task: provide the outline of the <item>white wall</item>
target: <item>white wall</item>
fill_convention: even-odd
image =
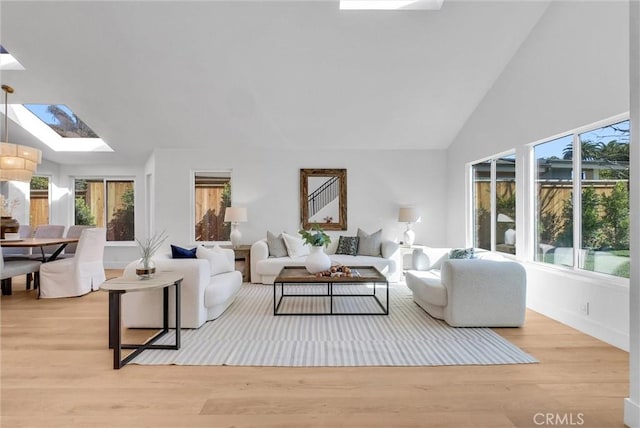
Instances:
[[[295,233],[300,229],[299,168],[347,168],[347,211],[348,231],[330,232],[331,236],[355,235],[358,227],[371,233],[382,227],[385,238],[401,240],[404,224],[396,222],[400,205],[415,205],[422,210],[424,221],[415,225],[417,242],[440,245],[445,241],[445,213],[443,209],[445,198],[445,165],[446,156],[444,151],[399,151],[281,150],[237,150],[230,145],[209,150],[185,150],[157,149],[154,154],[155,197],[152,214],[157,231],[166,230],[173,244],[192,245],[190,229],[193,222],[191,218],[192,193],[190,181],[193,171],[232,170],[232,205],[247,206],[249,222],[239,225],[242,235],[242,243],[250,244],[266,236],[266,231]]]
[[[636,215],[631,225],[631,253],[635,255],[631,261],[631,274],[629,308],[630,315],[629,396],[625,401],[624,408],[624,421],[627,426],[634,427],[640,426],[640,261],[637,256],[640,251],[640,223]],[[630,8],[630,62],[631,112],[631,136],[632,140],[630,149],[631,161],[631,183],[640,183],[640,2],[632,1]],[[631,185],[630,196],[631,212],[640,213],[640,188]]]
[[[467,243],[465,234],[466,168],[468,163],[493,154],[515,149],[522,160],[527,144],[628,111],[629,107],[629,29],[628,2],[553,2],[525,42],[455,139],[448,151],[448,245],[462,246]],[[583,276],[556,271],[530,264],[528,270],[528,304],[531,308],[582,330],[622,348],[628,348],[628,287],[602,278],[596,282],[587,281]],[[523,213],[525,189],[521,180],[518,190],[518,212]],[[530,226],[519,214],[517,228],[520,234]],[[579,310],[584,301],[590,302],[590,315],[583,315]],[[526,253],[519,235],[519,257]],[[521,170],[519,177],[525,177]]]

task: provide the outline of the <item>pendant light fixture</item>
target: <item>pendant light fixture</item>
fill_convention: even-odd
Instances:
[[[27,146],[10,143],[8,139],[8,94],[14,92],[13,88],[7,85],[2,85],[1,88],[5,92],[4,113],[4,141],[0,142],[0,181],[16,181],[29,182],[38,165],[41,161],[41,151]]]

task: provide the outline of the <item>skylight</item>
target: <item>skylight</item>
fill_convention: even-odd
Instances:
[[[340,0],[340,9],[343,10],[439,10],[442,6],[443,0]]]
[[[61,104],[52,105],[40,104],[24,104],[24,106],[63,138],[99,138],[97,134],[88,126],[74,113],[65,105]]]
[[[53,105],[53,109],[62,121],[55,120],[46,117],[42,119],[34,112],[25,106],[29,106],[42,113],[48,110],[49,105],[40,106],[31,104],[26,105],[16,104],[8,104],[8,117],[18,124],[53,150],[60,152],[113,152],[113,149],[100,138],[70,110],[65,105]],[[84,137],[78,135],[85,135]]]
[[[14,70],[26,70],[19,61],[14,57],[0,44],[0,70],[5,71]]]

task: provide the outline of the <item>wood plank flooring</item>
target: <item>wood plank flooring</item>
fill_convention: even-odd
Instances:
[[[415,427],[523,427],[556,426],[623,427],[623,400],[628,394],[628,354],[531,311],[523,328],[495,330],[540,360],[541,364],[489,366],[420,367],[298,368],[142,366],[129,365],[120,370],[112,370],[112,354],[107,345],[107,294],[101,291],[77,298],[36,300],[34,291],[25,291],[23,281],[14,280],[14,295],[1,297],[1,403],[0,427]],[[108,277],[118,276],[119,271],[108,271]]]

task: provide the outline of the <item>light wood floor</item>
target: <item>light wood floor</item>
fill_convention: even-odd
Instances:
[[[107,347],[107,294],[99,291],[79,298],[35,300],[35,291],[25,291],[23,282],[15,281],[13,295],[1,297],[1,427],[232,427],[250,426],[279,427],[506,427],[567,426],[622,427],[623,400],[628,394],[628,354],[531,311],[523,328],[496,330],[539,360],[540,364],[516,365],[392,368],[281,368],[146,366],[129,365],[120,370],[112,370],[112,353]],[[547,413],[555,424],[545,423]],[[109,276],[117,276],[118,271],[109,271]]]

